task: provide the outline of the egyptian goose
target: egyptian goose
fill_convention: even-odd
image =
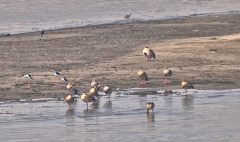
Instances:
[[[66,87],[69,91],[73,88],[73,84],[72,86],[71,82],[68,82],[68,85]]]
[[[165,77],[164,80],[164,82],[162,83],[166,84],[167,83],[171,83],[171,81],[172,71],[166,67],[163,69],[163,73]]]
[[[138,75],[140,78],[140,83],[138,84],[146,84],[146,81],[148,81],[148,78],[146,73],[140,69],[138,71]]]
[[[24,74],[23,76],[24,78],[28,78],[28,88],[32,87],[31,86],[30,83],[31,83],[30,79],[31,81],[33,79],[31,75],[29,74]]]
[[[128,20],[130,18],[131,14],[131,13],[127,15],[124,17],[124,18]]]
[[[68,108],[70,108],[70,105],[74,103],[74,98],[71,94],[67,94],[65,98],[66,103],[68,104]]]
[[[104,85],[103,90],[107,96],[108,94],[109,96],[110,99],[110,95],[112,94],[112,88],[107,85]]]
[[[91,83],[91,87],[94,88],[98,89],[99,90],[100,90],[100,86],[95,80],[94,78]]]
[[[151,108],[152,110],[153,111],[155,104],[152,102],[148,102],[146,106],[147,108],[147,114]]]
[[[88,104],[89,102],[93,102],[97,100],[94,98],[95,97],[91,95],[86,93],[83,93],[81,96],[81,100],[86,103],[87,107],[88,110]]]
[[[184,80],[183,80],[181,84],[181,85],[185,90],[187,96],[187,89],[194,89],[194,86],[188,82]]]
[[[94,96],[98,96],[98,88],[97,90],[98,87],[96,85],[95,87],[90,89],[89,92],[90,95]]]
[[[155,54],[153,50],[148,48],[149,47],[145,47],[143,50],[143,54],[144,54],[146,58],[147,56],[147,61],[150,62],[151,62],[151,58],[157,59],[156,58]]]

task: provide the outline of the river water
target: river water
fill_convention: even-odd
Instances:
[[[139,91],[138,87],[120,92],[114,92],[110,100],[105,97],[101,97],[98,104],[90,105],[89,110],[86,110],[86,104],[80,100],[73,105],[72,109],[68,109],[67,104],[61,99],[50,98],[42,99],[34,99],[31,101],[26,100],[1,102],[0,107],[1,111],[0,136],[0,141],[15,142],[24,142],[28,141],[35,142],[46,141],[50,142],[59,141],[114,141],[187,141],[195,142],[208,141],[234,141],[238,142],[240,139],[240,125],[239,121],[240,113],[240,89],[226,90],[189,90],[189,96],[185,96],[183,90],[174,90],[182,93],[180,95],[175,93],[167,96],[163,96],[162,91],[158,91],[158,94],[151,94],[127,95],[131,92]],[[155,107],[154,112],[150,111],[148,115],[146,113],[146,103],[150,101],[155,102]]]
[[[132,15],[129,21],[140,21],[161,19],[193,15],[203,15],[223,13],[232,13],[240,10],[240,2],[236,0],[172,0],[168,1],[164,0],[93,0],[43,0],[39,1],[27,0],[0,0],[0,35],[8,33],[14,34],[19,33],[39,31],[43,29],[48,30],[94,25],[109,23],[121,23],[126,22],[123,17],[127,14],[131,13]]]

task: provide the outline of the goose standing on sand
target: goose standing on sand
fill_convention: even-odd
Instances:
[[[100,87],[100,86],[95,80],[94,78],[91,83],[91,87],[93,88],[97,88],[99,91]]]
[[[149,110],[152,109],[152,113],[155,105],[153,102],[148,102],[146,106],[147,108],[147,113],[149,113]]]
[[[171,83],[171,81],[172,71],[166,67],[163,69],[163,73],[165,77],[164,80],[164,82],[162,83],[166,84],[167,83]]]
[[[157,59],[156,58],[154,51],[151,49],[148,48],[150,47],[145,47],[143,50],[143,54],[144,54],[146,58],[147,56],[147,61],[150,62],[151,62],[151,58]]]
[[[66,103],[68,104],[68,107],[70,110],[71,104],[75,103],[74,102],[74,96],[73,98],[72,94],[67,94],[65,98]]]
[[[24,74],[23,77],[28,78],[28,88],[31,88],[31,85],[30,84],[32,79],[33,79],[31,75],[29,74]]]
[[[68,81],[68,85],[66,87],[69,91],[70,93],[71,91],[70,90],[74,87],[73,86],[70,81],[69,83]]]
[[[108,99],[110,99],[110,95],[112,94],[112,88],[107,85],[104,85],[103,90],[107,96],[108,95],[109,95]]]
[[[138,75],[140,79],[140,83],[138,84],[146,84],[146,81],[148,81],[148,78],[146,72],[145,72],[140,69],[138,71]]]
[[[124,17],[124,18],[128,20],[130,18],[131,14],[131,13],[127,15]]]
[[[181,84],[181,85],[185,90],[187,96],[187,89],[194,89],[194,86],[188,82],[184,80],[183,80]]]
[[[95,97],[91,95],[86,93],[83,93],[81,96],[81,100],[86,103],[87,107],[87,111],[88,109],[88,104],[89,102],[93,102],[97,100],[94,98]]]
[[[44,28],[40,33],[40,41],[42,41],[42,38],[44,34]]]

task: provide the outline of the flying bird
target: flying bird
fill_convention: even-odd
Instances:
[[[107,96],[108,95],[110,96],[108,98],[110,98],[111,93],[112,95],[112,88],[107,85],[104,85],[103,90]]]
[[[146,84],[146,81],[148,81],[148,78],[146,72],[145,72],[140,69],[138,71],[138,75],[140,79],[140,83],[138,84]]]
[[[148,102],[146,106],[147,108],[147,113],[149,113],[149,110],[153,109],[151,110],[153,111],[155,104],[152,102]]]
[[[146,58],[147,56],[147,61],[150,62],[151,62],[151,58],[157,59],[156,58],[154,51],[151,49],[148,48],[150,47],[146,47],[143,49],[143,53]]]
[[[194,86],[188,82],[184,80],[183,80],[181,84],[181,85],[185,90],[187,96],[187,91],[188,93],[187,89],[194,89]]]
[[[167,83],[171,83],[171,81],[172,71],[166,67],[163,69],[163,73],[165,77],[164,80],[164,82],[162,83],[166,84]]]

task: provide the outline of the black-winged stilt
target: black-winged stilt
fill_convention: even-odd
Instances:
[[[28,78],[28,88],[32,87],[30,85],[30,80],[32,80],[33,79],[31,75],[29,74],[24,74],[23,77]]]

